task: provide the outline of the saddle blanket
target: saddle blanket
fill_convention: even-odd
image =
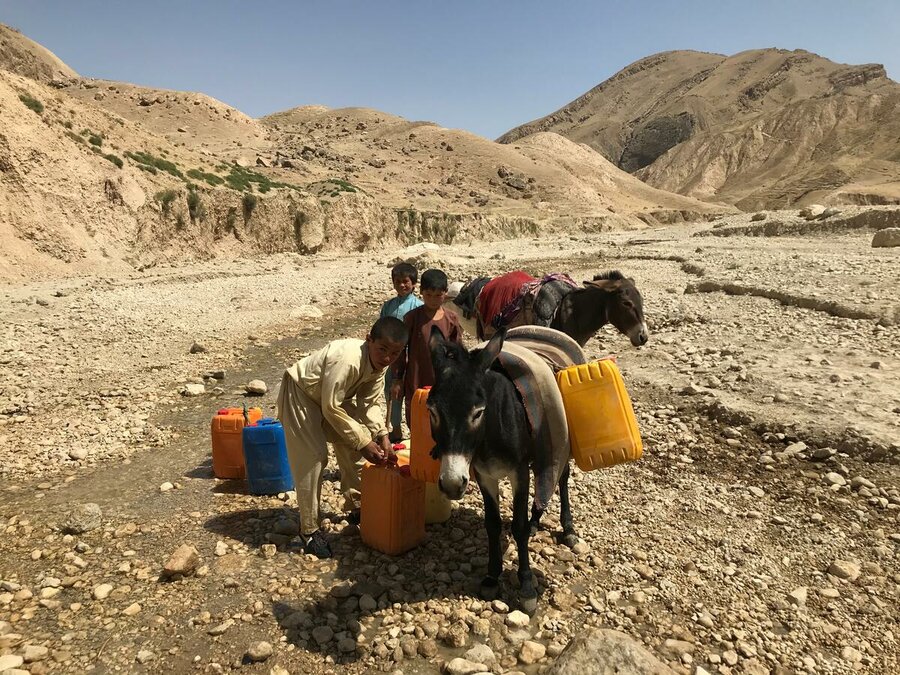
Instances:
[[[564,368],[586,362],[582,349],[571,337],[557,330],[536,326],[524,326],[509,330],[495,365],[511,379],[523,403],[536,450],[532,466],[535,477],[535,506],[542,510],[546,508],[557,486],[562,473],[570,457],[570,446],[567,422],[561,394],[554,373]]]

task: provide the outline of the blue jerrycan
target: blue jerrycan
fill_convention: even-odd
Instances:
[[[287,456],[285,437],[282,425],[276,418],[262,418],[254,424],[243,428],[243,448],[249,492],[258,495],[270,495],[293,490],[293,481]]]

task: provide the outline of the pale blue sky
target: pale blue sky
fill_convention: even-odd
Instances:
[[[512,127],[552,112],[639,58],[664,50],[691,49],[729,54],[761,47],[803,48],[842,63],[882,62],[895,80],[900,76],[900,0],[769,0],[569,2],[380,1],[276,2],[237,0],[0,0],[0,19],[48,48],[82,75],[181,90],[203,91],[255,117],[304,104],[371,107],[415,120],[428,120],[494,138]]]

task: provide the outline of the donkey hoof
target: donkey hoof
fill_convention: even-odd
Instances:
[[[569,548],[573,548],[582,541],[578,535],[574,533],[565,533],[562,538],[562,543]]]
[[[530,616],[531,616],[536,612],[537,606],[537,596],[531,597],[519,597],[519,603],[521,608],[523,612]]]
[[[484,600],[493,600],[497,598],[499,591],[499,583],[498,579],[491,577],[485,577],[481,582],[479,592],[480,597]]]

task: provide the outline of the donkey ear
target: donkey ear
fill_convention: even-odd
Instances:
[[[507,331],[506,326],[497,331],[484,348],[479,352],[476,365],[478,369],[486,371],[490,368],[502,349]]]
[[[437,365],[439,359],[442,363],[446,355],[446,348],[445,350],[446,341],[442,332],[436,325],[432,325],[429,341],[429,348],[435,365]]]

